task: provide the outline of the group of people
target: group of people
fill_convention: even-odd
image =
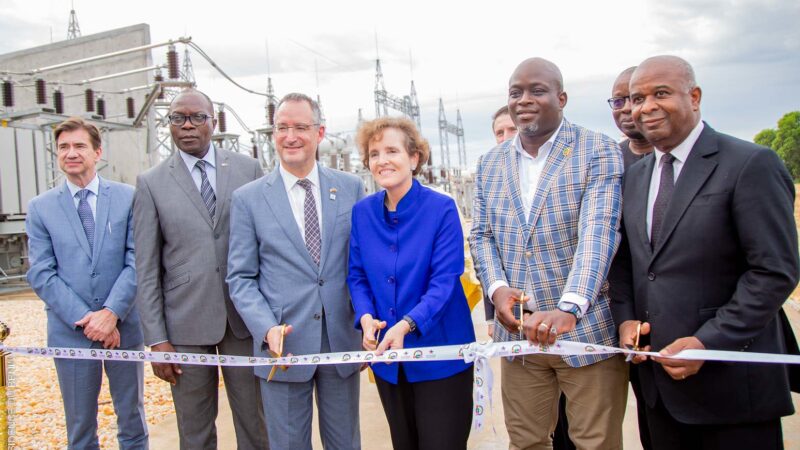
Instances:
[[[511,449],[620,449],[629,377],[637,397],[641,438],[645,449],[783,448],[780,417],[793,413],[787,367],[780,365],[725,364],[668,358],[686,348],[785,353],[794,338],[780,307],[798,282],[797,234],[793,218],[794,183],[775,152],[715,131],[700,119],[701,92],[689,63],[675,56],[657,56],[619,74],[609,100],[615,122],[627,139],[621,143],[567,121],[563,113],[568,99],[559,67],[541,57],[524,60],[509,77],[508,104],[492,118],[498,144],[478,160],[470,248],[484,293],[489,333],[496,342],[524,339],[545,347],[559,339],[659,351],[662,357],[636,356],[630,366],[621,355],[530,355],[501,360],[502,400]],[[27,279],[47,306],[48,346],[141,349],[146,345],[154,351],[263,356],[409,348],[470,343],[476,338],[460,278],[464,270],[464,233],[454,200],[418,182],[431,148],[410,119],[384,117],[361,124],[356,138],[362,161],[382,190],[367,197],[359,177],[318,165],[316,158],[325,130],[318,103],[304,94],[287,94],[276,107],[274,135],[279,164],[266,176],[255,159],[215,147],[210,141],[216,122],[210,98],[191,88],[173,98],[168,117],[176,153],[138,178],[136,189],[101,178],[95,172],[102,150],[98,128],[75,117],[55,128],[58,161],[67,181],[30,201],[27,219],[31,266]],[[313,402],[316,398],[322,444],[331,449],[360,449],[359,366],[221,367],[239,449],[310,449]],[[472,416],[473,370],[464,361],[429,361],[371,365],[395,449],[465,449]],[[71,448],[97,448],[97,396],[105,369],[118,419],[118,438],[121,449],[147,448],[142,363],[55,360]],[[181,449],[215,449],[219,368],[175,363],[153,363],[154,374],[172,385]]]

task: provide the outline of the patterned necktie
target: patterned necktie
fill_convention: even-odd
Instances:
[[[78,207],[77,211],[90,247],[90,250],[93,254],[93,249],[95,230],[95,221],[93,217],[92,211],[87,199],[91,191],[87,189],[82,189],[75,194],[79,197]]]
[[[674,189],[674,170],[673,163],[676,158],[667,152],[661,158],[663,162],[657,196],[654,202],[651,225],[651,248],[654,249],[658,242],[660,230],[663,222],[664,216]]]
[[[304,189],[306,193],[304,203],[305,243],[310,255],[316,264],[319,265],[321,252],[321,237],[319,224],[316,205],[312,188],[312,183],[307,179],[301,179],[296,183]]]
[[[206,163],[203,159],[196,162],[196,167],[200,170],[201,176],[201,186],[200,190],[201,196],[208,210],[211,219],[213,223],[215,217],[216,203],[216,197],[208,179],[205,165]]]

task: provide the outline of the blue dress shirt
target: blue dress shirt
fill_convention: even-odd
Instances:
[[[352,214],[348,283],[355,312],[355,327],[360,330],[360,318],[368,313],[377,319],[387,321],[387,331],[406,315],[412,318],[418,328],[404,337],[404,348],[412,348],[471,343],[475,338],[470,312],[459,278],[464,270],[463,233],[455,203],[451,198],[422,186],[415,179],[411,188],[398,204],[395,212],[389,212],[384,205],[385,191],[366,197],[354,206]],[[375,376],[396,385],[400,364],[409,382],[429,381],[446,378],[466,370],[472,366],[460,361],[426,361],[389,364],[379,363],[372,366]]]

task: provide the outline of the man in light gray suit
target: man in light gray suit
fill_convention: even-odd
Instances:
[[[231,230],[228,280],[233,301],[253,336],[255,356],[268,356],[267,350],[280,351],[281,333],[285,330],[283,354],[304,354],[360,350],[361,336],[353,327],[354,316],[346,283],[352,205],[364,196],[364,186],[356,176],[319,166],[314,158],[325,131],[318,104],[304,94],[288,94],[279,103],[275,117],[275,141],[280,160],[279,166],[262,179],[248,184],[234,192],[231,210]],[[272,381],[268,381],[271,366],[255,368],[260,379],[270,446],[281,449],[311,449],[312,400],[315,388],[322,441],[325,448],[340,449],[360,449],[359,412],[359,365],[351,364],[332,366],[297,366],[276,373]]]
[[[102,153],[100,134],[95,126],[75,116],[58,125],[54,131],[58,163],[67,181],[30,200],[26,222],[31,266],[27,274],[28,283],[47,306],[47,346],[139,350],[143,348],[139,316],[134,305],[136,286],[131,209],[133,187],[100,178],[95,169]],[[98,449],[97,425],[98,399],[105,367],[117,421],[119,449],[147,449],[148,436],[143,403],[143,364],[135,362],[54,359],[64,406],[67,429],[68,449]]]
[[[263,175],[260,165],[255,159],[212,146],[211,135],[216,124],[211,100],[200,91],[190,89],[182,92],[172,100],[168,116],[173,140],[179,149],[173,156],[138,177],[134,206],[134,227],[136,247],[136,268],[139,281],[137,301],[141,313],[145,342],[154,351],[249,355],[253,340],[231,302],[225,281],[228,251],[229,219],[229,199],[233,190]],[[153,363],[153,371],[160,378],[171,383],[182,449],[212,449],[217,447],[215,422],[218,402],[218,367],[206,366]],[[238,449],[265,449],[268,445],[263,419],[259,386],[251,368],[222,367],[222,372],[232,411]]]

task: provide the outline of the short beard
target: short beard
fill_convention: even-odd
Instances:
[[[539,129],[540,128],[538,122],[533,122],[526,125],[520,126],[517,127],[517,129],[519,134],[528,135],[535,135]]]

